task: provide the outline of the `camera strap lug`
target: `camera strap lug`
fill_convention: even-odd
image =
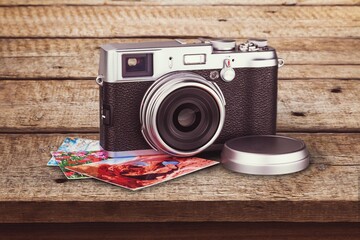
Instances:
[[[283,66],[285,62],[284,59],[280,58],[278,58],[278,66],[279,68]]]
[[[105,76],[101,75],[99,75],[95,78],[97,79],[95,80],[98,85],[101,86],[103,85],[103,77]]]

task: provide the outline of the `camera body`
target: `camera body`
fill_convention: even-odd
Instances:
[[[112,157],[165,153],[178,156],[191,156],[206,150],[216,149],[230,139],[241,136],[252,135],[268,135],[276,133],[277,96],[277,75],[279,62],[275,49],[268,46],[266,40],[249,40],[245,43],[237,45],[233,40],[203,40],[198,43],[186,44],[176,40],[172,41],[116,44],[101,45],[99,75],[96,81],[100,86],[100,145]]]

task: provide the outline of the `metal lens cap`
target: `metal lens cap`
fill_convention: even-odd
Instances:
[[[216,40],[211,40],[211,43],[214,49],[214,50],[219,51],[230,51],[234,49],[235,49],[236,45],[236,41],[235,40],[227,39],[218,39]]]
[[[241,137],[229,140],[224,145],[221,156],[221,162],[224,167],[235,172],[258,175],[276,175],[294,173],[305,169],[309,164],[310,157],[305,144],[303,141],[279,135],[261,135],[257,136],[249,136]]]

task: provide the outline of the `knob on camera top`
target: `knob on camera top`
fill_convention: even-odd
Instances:
[[[249,43],[253,43],[255,45],[260,48],[266,47],[268,44],[266,39],[249,39],[248,41]]]
[[[214,50],[219,51],[229,51],[234,50],[236,46],[236,42],[235,40],[227,39],[215,39],[217,40],[212,40],[210,41],[214,49]]]
[[[208,40],[212,45],[213,49],[216,51],[231,51],[236,49],[236,41],[231,39],[211,39],[213,40]],[[264,48],[268,46],[267,40],[265,39],[250,39],[246,41],[246,42],[239,45],[239,50],[242,51],[256,51],[260,49],[260,48]]]

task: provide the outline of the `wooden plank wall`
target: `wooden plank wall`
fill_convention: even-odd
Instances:
[[[191,1],[28,1],[2,0],[0,4],[1,27],[0,32],[0,79],[2,79],[0,107],[3,113],[0,117],[0,132],[98,132],[98,122],[97,89],[93,80],[97,73],[99,44],[112,42],[144,41],[173,38],[191,39],[198,36],[207,37],[229,37],[241,40],[247,37],[266,37],[274,47],[278,49],[279,56],[285,59],[287,65],[280,69],[278,131],[316,132],[348,132],[357,131],[360,127],[360,100],[358,79],[360,75],[360,51],[353,51],[360,48],[359,1],[236,1],[232,2],[220,1],[197,1],[193,6]],[[81,106],[76,102],[83,102]]]

